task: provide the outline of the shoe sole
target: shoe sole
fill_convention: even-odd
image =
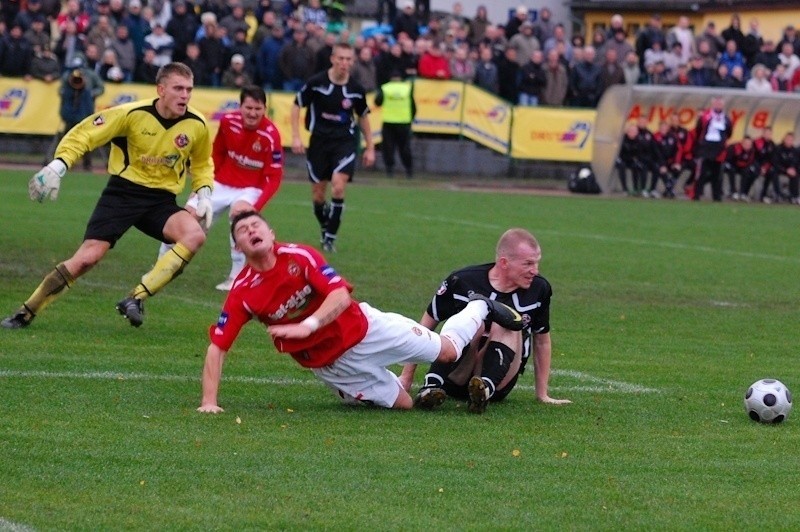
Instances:
[[[418,394],[414,401],[414,407],[425,410],[432,410],[442,405],[445,401],[447,396],[445,391],[439,388],[432,388],[424,394]]]
[[[469,397],[468,409],[470,413],[479,414],[484,413],[488,404],[488,400],[486,397],[486,385],[480,377],[474,376],[470,379],[468,387]]]

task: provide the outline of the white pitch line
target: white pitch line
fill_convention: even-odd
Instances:
[[[199,382],[201,375],[180,375],[158,374],[132,373],[107,371],[95,372],[61,372],[0,370],[0,378],[76,379],[127,381]],[[589,386],[581,385],[574,386],[564,385],[551,387],[555,390],[598,393],[621,393],[628,394],[651,393],[659,393],[659,390],[629,383],[596,377],[583,372],[568,370],[554,370],[552,374],[573,378],[579,381],[594,384]],[[315,379],[310,379],[234,376],[224,376],[223,381],[246,384],[291,386],[295,385],[306,386],[316,386],[322,384]],[[533,391],[534,387],[530,385],[519,385],[514,388]]]
[[[199,370],[197,375],[179,375],[132,373],[107,371],[99,372],[64,372],[30,371],[0,370],[0,378],[6,377],[11,378],[71,379],[131,381],[199,382],[201,376]],[[310,380],[287,378],[264,378],[241,376],[224,376],[222,380],[229,382],[250,383],[264,385],[316,385],[321,383],[315,380]]]
[[[597,377],[583,372],[572,370],[553,370],[550,374],[555,375],[571,377],[581,381],[586,381],[601,385],[599,389],[610,390],[608,389],[619,391],[626,393],[660,393],[660,390],[626,382]]]
[[[0,532],[31,532],[35,530],[31,527],[10,521],[0,517]]]

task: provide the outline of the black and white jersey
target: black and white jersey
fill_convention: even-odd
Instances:
[[[309,79],[296,95],[295,104],[301,107],[307,107],[305,125],[308,131],[314,136],[319,135],[326,139],[355,139],[356,119],[369,114],[365,91],[362,86],[351,78],[343,85],[336,84],[331,81],[327,71],[322,71]]]
[[[522,316],[525,326],[523,330],[523,356],[521,372],[531,353],[532,345],[532,335],[550,332],[549,316],[552,287],[544,277],[537,275],[528,289],[521,288],[509,293],[499,292],[494,289],[489,280],[489,270],[493,267],[494,263],[465,267],[452,273],[442,282],[427,309],[428,314],[436,320],[442,322],[460,311],[468,304],[470,295],[478,293],[501,302],[517,310]]]

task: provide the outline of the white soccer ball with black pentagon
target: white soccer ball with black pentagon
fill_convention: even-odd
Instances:
[[[781,382],[775,379],[761,379],[750,386],[745,394],[744,401],[745,411],[752,420],[763,423],[779,423],[786,420],[792,407],[792,396],[790,390]]]

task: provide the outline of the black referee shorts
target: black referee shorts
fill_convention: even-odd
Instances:
[[[112,248],[115,244],[129,228],[134,227],[149,236],[160,241],[164,240],[163,229],[168,219],[177,212],[183,210],[176,202],[176,196],[168,191],[146,187],[117,176],[111,176],[99,199],[87,225],[84,239],[91,239],[109,242]]]
[[[309,180],[314,183],[325,181],[330,181],[334,173],[342,173],[352,178],[355,169],[356,151],[355,141],[348,139],[339,139],[329,140],[312,135],[307,152],[307,163]]]

